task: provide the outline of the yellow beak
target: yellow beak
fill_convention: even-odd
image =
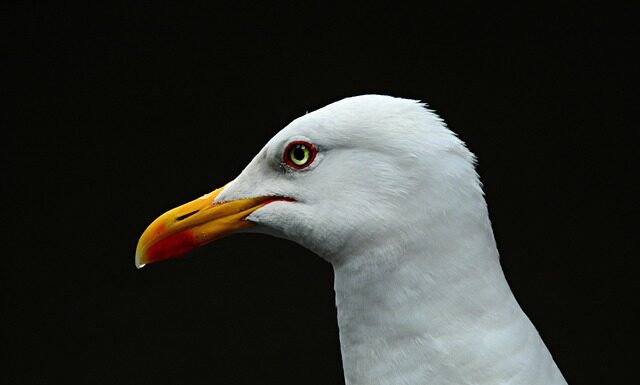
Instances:
[[[217,204],[212,202],[224,188],[223,187],[165,213],[152,222],[144,232],[139,240],[136,251],[135,263],[138,269],[149,263],[180,256],[185,254],[193,249],[240,230],[255,225],[244,219],[254,211],[275,200],[289,200],[281,197],[263,197],[244,199]]]

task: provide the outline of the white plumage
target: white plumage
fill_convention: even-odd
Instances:
[[[348,385],[479,384],[553,385],[566,383],[536,330],[517,303],[503,275],[480,183],[474,168],[474,156],[437,115],[416,101],[375,95],[367,95],[345,99],[298,118],[271,139],[235,181],[228,185],[216,199],[217,203],[259,196],[283,196],[295,198],[295,202],[273,202],[253,212],[247,219],[259,225],[252,229],[295,241],[315,252],[333,265],[340,338],[346,381]],[[282,154],[286,144],[296,140],[312,143],[319,149],[317,157],[309,168],[301,171],[282,170]]]

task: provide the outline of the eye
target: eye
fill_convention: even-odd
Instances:
[[[316,147],[309,143],[301,141],[296,141],[288,144],[284,153],[284,162],[289,166],[296,169],[302,169],[308,167],[314,159],[317,153]]]

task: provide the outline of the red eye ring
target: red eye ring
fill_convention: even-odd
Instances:
[[[283,156],[283,162],[288,166],[295,169],[303,169],[312,164],[317,154],[317,149],[313,144],[303,141],[293,141],[286,146]]]

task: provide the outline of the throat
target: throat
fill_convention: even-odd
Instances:
[[[477,234],[473,249],[464,244],[430,249],[401,245],[376,248],[342,259],[349,262],[334,263],[336,300],[344,371],[347,385],[374,384],[458,384],[462,383],[493,384],[509,383],[509,379],[525,380],[521,361],[547,352],[535,330],[514,299],[501,270],[492,234]]]

